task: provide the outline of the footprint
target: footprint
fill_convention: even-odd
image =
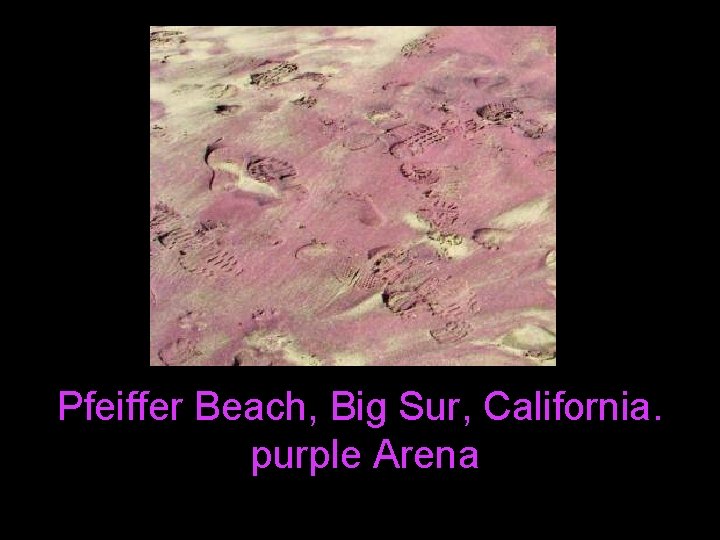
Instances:
[[[414,262],[413,257],[409,252],[400,248],[382,252],[370,260],[370,273],[383,282],[390,285],[408,273],[412,267]]]
[[[430,223],[434,230],[446,231],[454,225],[460,217],[460,213],[458,205],[454,202],[441,199],[429,199],[429,204],[420,208],[417,213],[418,217]]]
[[[203,84],[181,84],[172,91],[172,94],[177,95],[183,95],[203,88]]]
[[[298,106],[306,108],[312,108],[317,102],[317,98],[310,96],[303,96],[299,98],[291,101],[292,104]]]
[[[228,173],[228,175],[220,176],[221,182],[221,188],[225,191],[235,191],[244,192],[251,195],[255,199],[258,204],[263,204],[281,196],[278,188],[282,189],[286,186],[276,186],[275,183],[265,179],[258,180],[251,176],[247,171],[247,166],[242,166],[232,161],[221,161],[213,160],[209,165],[213,171],[213,179],[216,173]],[[292,194],[302,188],[302,186],[288,186],[287,192]],[[290,187],[299,188],[291,191]]]
[[[465,126],[458,118],[452,118],[445,121],[441,124],[440,131],[444,134],[448,136],[452,136],[461,135],[465,133]]]
[[[512,233],[508,230],[497,228],[479,228],[474,231],[472,238],[476,243],[489,250],[499,250],[503,244],[511,239]]]
[[[191,232],[182,227],[178,227],[157,235],[155,239],[164,247],[169,249],[180,248],[192,239],[193,235]]]
[[[428,240],[435,248],[440,256],[447,259],[461,258],[467,256],[468,250],[463,237],[461,235],[453,233],[446,233],[436,230],[432,230],[426,234]]]
[[[484,105],[478,108],[476,112],[485,121],[495,125],[500,125],[507,126],[512,125],[521,119],[523,115],[523,111],[516,106],[511,102],[498,102]]]
[[[186,364],[190,362],[195,358],[202,356],[202,352],[198,348],[198,340],[181,337],[163,347],[158,351],[157,356],[162,363],[169,366]]]
[[[316,89],[320,90],[329,79],[329,77],[321,73],[317,72],[304,72],[292,78],[292,80],[309,80],[313,82],[318,83]]]
[[[250,318],[257,327],[258,328],[267,329],[277,324],[278,318],[278,310],[272,306],[268,308],[257,308],[251,313]]]
[[[171,207],[163,202],[160,202],[154,205],[152,215],[150,222],[150,231],[159,231],[168,226],[175,226],[182,221],[180,214]]]
[[[349,214],[355,217],[362,224],[369,227],[378,227],[384,224],[386,220],[383,214],[378,209],[370,195],[358,193],[348,192],[334,204],[340,208],[337,210],[338,215]]]
[[[534,163],[540,170],[551,172],[556,170],[556,151],[548,151],[541,154],[535,159]]]
[[[333,248],[322,242],[318,242],[317,240],[312,240],[311,242],[302,246],[296,250],[294,255],[296,259],[303,260],[310,260],[325,256],[333,252]]]
[[[470,293],[469,283],[464,279],[450,276],[444,279],[433,278],[432,281],[420,289],[423,295],[424,299],[433,315],[444,317],[458,316],[464,314]]]
[[[163,203],[158,203],[154,208],[153,214],[150,223],[150,228],[152,240],[157,242],[166,249],[173,249],[181,247],[187,244],[193,237],[193,233],[186,226],[180,215],[174,209]]]
[[[350,133],[345,136],[343,140],[343,146],[351,150],[359,150],[371,147],[377,142],[379,136],[369,133]]]
[[[368,277],[363,271],[363,264],[350,257],[346,257],[333,264],[330,272],[336,280],[346,287],[351,288],[355,287],[363,277]]]
[[[293,165],[285,161],[271,157],[255,157],[248,161],[246,168],[250,176],[256,180],[263,182],[283,181],[297,176],[297,171]]]
[[[217,105],[214,110],[216,114],[225,115],[232,115],[236,113],[240,110],[240,105]]]
[[[205,314],[188,310],[178,317],[178,327],[183,330],[199,332],[204,330],[209,326],[204,320]]]
[[[182,31],[155,31],[150,33],[150,46],[156,48],[176,48],[187,41],[187,39]]]
[[[326,118],[320,121],[320,129],[324,135],[332,138],[336,137],[342,133],[347,129],[344,120],[340,119]]]
[[[472,329],[472,328],[469,322],[460,320],[462,321],[451,321],[447,323],[442,327],[428,331],[433,339],[440,344],[457,343],[466,337]]]
[[[201,246],[194,246],[184,250],[180,250],[178,260],[180,267],[189,273],[209,277],[213,277],[224,274],[238,276],[242,273],[242,269],[236,256],[230,252],[230,250],[220,245],[203,245]]]
[[[383,294],[383,300],[386,306],[394,313],[406,314],[419,308],[429,311],[432,315],[444,317],[456,317],[464,315],[469,293],[469,287],[467,281],[450,277],[443,279],[436,277],[427,277],[430,273],[430,267],[413,269],[407,272],[397,280],[385,287]]]
[[[545,262],[547,267],[553,270],[557,269],[556,268],[556,252],[555,250],[551,250],[546,256]]]
[[[415,318],[419,310],[429,308],[422,291],[426,288],[427,278],[429,269],[413,268],[404,272],[393,281],[385,286],[382,295],[382,300],[385,306],[392,312],[399,315],[404,318]]]
[[[205,92],[206,96],[213,99],[228,98],[235,97],[238,92],[238,86],[231,84],[214,84],[208,88]]]
[[[378,110],[373,110],[366,115],[368,119],[372,124],[382,128],[384,126],[388,127],[388,123],[395,123],[397,126],[397,122],[403,118],[403,116],[400,112],[390,109],[384,109]]]
[[[250,84],[255,85],[261,88],[266,88],[278,85],[288,81],[291,74],[298,70],[298,65],[293,63],[282,62],[271,68],[258,73],[250,74]]]
[[[419,305],[420,298],[416,291],[411,290],[409,291],[395,291],[391,292],[387,291],[382,294],[382,299],[387,308],[392,312],[396,314],[407,315]]]
[[[525,136],[535,139],[537,139],[542,136],[547,125],[543,124],[536,120],[532,119],[524,119],[514,124],[514,127],[521,129]]]
[[[208,221],[201,223],[200,228],[194,231],[183,222],[179,215],[166,205],[159,204],[151,221],[151,229],[157,242],[165,248],[177,252],[177,262],[180,269],[192,274],[204,275],[210,277],[224,273],[238,275],[242,272],[237,257],[222,245],[223,226],[213,221]]]
[[[358,216],[359,221],[363,224],[370,227],[378,227],[384,224],[385,219],[382,213],[377,208],[370,195],[364,195],[360,196],[356,196],[354,199],[359,205]]]
[[[392,156],[403,159],[420,155],[436,144],[446,140],[448,137],[439,130],[426,125],[419,124],[414,126],[403,126],[403,129],[391,130],[390,133],[399,135],[402,139],[391,145],[389,150]]]
[[[410,181],[418,185],[425,186],[437,183],[440,179],[440,173],[436,170],[412,164],[408,162],[401,164],[400,171],[403,176]]]
[[[321,360],[314,354],[308,352],[302,348],[298,340],[293,336],[289,334],[275,330],[268,330],[265,329],[252,332],[245,337],[245,344],[267,355],[279,355],[283,360],[292,365],[318,366],[322,364]]]
[[[424,36],[424,37],[413,40],[402,46],[401,50],[401,54],[405,57],[422,56],[426,56],[433,53],[435,46],[434,40],[429,36]]]
[[[339,282],[349,288],[358,287],[369,290],[377,290],[393,282],[407,272],[412,265],[412,261],[407,252],[403,250],[386,248],[380,248],[370,251],[368,259],[360,260],[350,257],[346,257],[334,264],[331,273]]]
[[[483,124],[479,124],[475,119],[469,119],[462,123],[462,132],[463,138],[467,140],[471,140],[475,138],[477,134],[477,132],[485,127]]]

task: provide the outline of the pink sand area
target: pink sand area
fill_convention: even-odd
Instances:
[[[155,27],[150,29],[150,261],[151,365],[555,365],[555,28],[547,27]]]

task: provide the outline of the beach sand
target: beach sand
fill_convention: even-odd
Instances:
[[[555,139],[555,27],[151,27],[150,32],[150,273],[151,365],[555,365],[556,148]]]

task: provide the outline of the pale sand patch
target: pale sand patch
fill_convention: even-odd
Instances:
[[[548,285],[550,294],[554,297],[556,297],[556,280],[552,278],[548,278],[550,279],[546,280],[546,284]]]
[[[312,275],[298,277],[287,282],[278,292],[288,298],[293,298],[297,309],[297,316],[315,320],[317,312],[328,309],[336,299],[344,294],[352,288],[351,284],[341,282],[335,277],[320,278]]]
[[[224,40],[224,45],[232,52],[251,56],[266,57],[288,51],[297,46],[320,38],[319,30],[310,28],[261,26],[216,26],[202,29],[199,34],[205,38],[218,38]]]
[[[540,353],[535,356],[528,355],[526,350],[508,346],[503,344],[499,344],[490,342],[483,342],[479,341],[477,342],[473,342],[473,344],[481,345],[493,347],[499,351],[509,356],[523,359],[533,363],[534,365],[543,366],[556,366],[556,359],[554,355]]]
[[[539,322],[542,322],[545,329],[553,333],[555,332],[556,312],[554,309],[528,308],[529,309],[524,309],[519,312],[519,316],[532,318]]]
[[[368,313],[376,309],[384,307],[384,304],[381,293],[376,293],[353,307],[337,316],[338,319],[345,319],[358,317]]]
[[[555,52],[551,50],[550,42],[548,37],[537,35],[531,37],[514,48],[514,62],[525,62],[529,60],[532,55],[543,54],[550,56],[555,56]]]
[[[403,215],[403,222],[405,223],[413,229],[421,232],[426,233],[430,231],[431,227],[430,223],[418,217],[416,213],[409,212]]]
[[[249,346],[257,348],[260,352],[267,353],[281,353],[287,362],[298,365],[315,366],[321,365],[320,360],[304,351],[298,345],[294,337],[283,333],[271,331],[260,331],[253,332],[245,337],[245,341]]]
[[[215,352],[220,350],[229,343],[230,339],[225,333],[213,333],[204,335],[202,337],[198,342],[196,346],[197,349],[201,354],[192,361],[187,364],[189,365],[203,365],[204,359],[212,357]]]
[[[510,230],[525,227],[539,222],[549,217],[550,198],[544,197],[527,202],[512,209],[494,218],[490,223],[493,227]]]
[[[556,341],[556,337],[554,333],[544,328],[533,325],[526,325],[510,332],[502,338],[502,343],[513,348],[528,349],[536,348],[545,349],[549,348],[555,345]]]
[[[556,365],[555,349],[556,341],[555,334],[544,328],[533,325],[526,325],[512,331],[501,338],[500,343],[497,344],[498,349],[503,350],[509,353],[524,357],[531,361],[537,365],[545,366]]]
[[[150,86],[150,99],[162,103],[168,116],[173,116],[182,117],[200,112],[205,112],[208,108],[207,103],[211,100],[203,95],[200,88],[187,90],[182,92],[177,92],[178,86],[176,83],[166,83],[154,80]],[[195,83],[200,85],[203,83]]]
[[[171,62],[175,64],[178,63],[196,62],[213,57],[208,51],[215,46],[214,41],[199,39],[187,39],[189,40],[182,44],[182,49],[189,51],[185,54],[171,54]],[[160,53],[156,53],[156,56],[161,58],[165,55]]]
[[[538,121],[545,125],[546,125],[546,130],[549,131],[555,128],[556,124],[556,112],[543,112],[538,114]]]
[[[344,352],[340,353],[336,353],[333,357],[336,366],[362,366],[367,365],[370,361],[366,356],[361,353],[351,352]]]
[[[193,33],[204,38],[221,38],[228,49],[234,53],[264,57],[295,51],[292,60],[303,64],[303,69],[324,72],[337,71],[336,63],[339,56],[344,64],[348,64],[356,69],[371,69],[381,67],[394,60],[403,46],[408,42],[423,36],[436,27],[430,26],[382,26],[336,27],[333,39],[367,40],[362,44],[332,42],[325,44],[316,43],[325,38],[322,27],[299,28],[295,27],[245,26],[222,26],[209,28],[196,28]],[[171,29],[186,32],[193,27],[167,27]]]
[[[292,53],[292,60],[300,65],[301,71],[313,71],[332,76],[334,81],[342,86],[343,76],[352,74],[347,83],[354,86],[354,76],[358,70],[372,70],[383,66],[394,60],[405,43],[423,36],[434,28],[429,26],[407,27],[340,27],[333,37],[367,40],[362,46],[333,43],[322,45],[314,44],[325,38],[320,27],[303,28],[291,27],[197,27],[169,26],[162,29],[184,32],[187,39],[182,48],[189,51],[183,55],[171,53],[170,63],[198,62],[212,57],[208,52],[215,44],[213,40],[217,38],[223,39],[231,54],[264,58]],[[150,100],[162,102],[169,117],[186,117],[207,112],[213,100],[200,89],[177,93],[177,81],[168,84],[154,79],[150,89]],[[214,71],[203,73],[196,71],[188,74],[188,80],[205,88],[210,85],[225,82],[233,83],[242,90],[252,91],[249,77],[222,77]],[[287,133],[267,124],[265,132],[281,143],[287,140]],[[199,129],[199,125],[207,123],[210,119],[189,124],[192,131]],[[161,51],[153,54],[162,58],[166,54]],[[269,145],[276,141],[266,140]],[[337,67],[339,58],[342,66]]]
[[[390,27],[376,26],[365,26],[363,27],[339,27],[334,34],[333,38],[348,38],[356,40],[371,40],[372,44],[365,45],[361,47],[333,44],[327,45],[328,57],[337,58],[337,48],[343,48],[342,62],[350,64],[354,69],[373,69],[382,67],[388,64],[396,58],[403,45],[415,39],[420,38],[434,29],[434,26],[394,26]]]
[[[556,323],[556,315],[554,309],[530,308],[523,309],[511,309],[503,311],[486,314],[476,314],[472,320],[480,327],[497,326],[503,326],[509,323],[511,324],[518,321],[525,321],[526,325],[541,326],[554,335]],[[506,336],[502,335],[499,337],[492,338],[488,337],[479,337],[469,341],[470,344],[481,346],[490,346],[504,349],[503,340]]]
[[[422,343],[431,344],[435,343],[427,328],[419,328],[389,336],[383,341],[380,347],[386,354],[400,353],[405,349],[412,348]]]
[[[547,328],[531,324],[525,324],[495,339],[477,339],[470,341],[473,345],[494,347],[499,351],[512,356],[526,359],[537,365],[546,366],[556,366],[555,353],[556,337],[555,333]],[[522,315],[535,316],[540,322],[544,319],[548,326],[554,329],[555,321],[555,315],[553,310],[530,309],[521,311]],[[494,321],[495,322],[501,321],[502,317]]]

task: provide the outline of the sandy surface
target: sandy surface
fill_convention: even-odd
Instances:
[[[555,365],[555,28],[543,27],[155,27],[150,29],[150,243],[151,365]]]

